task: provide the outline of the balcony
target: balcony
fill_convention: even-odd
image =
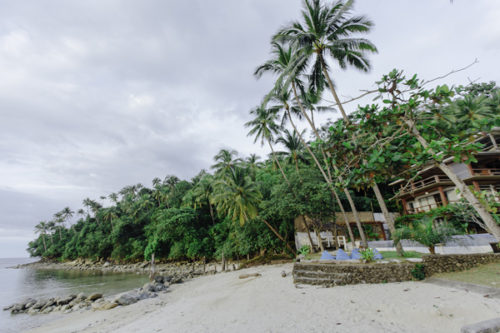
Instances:
[[[453,184],[447,176],[443,175],[436,175],[420,180],[411,182],[410,184],[404,187],[402,185],[400,191],[398,195],[399,196],[412,192],[421,191],[419,190],[428,189],[436,185],[451,185]]]
[[[472,169],[472,176],[500,176],[500,169],[493,169],[486,168],[482,169]]]

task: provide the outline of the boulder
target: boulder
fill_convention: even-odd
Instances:
[[[78,296],[75,295],[73,294],[66,297],[62,297],[57,300],[57,305],[65,305],[69,303]]]
[[[43,300],[39,299],[41,300],[39,300],[30,308],[37,310],[41,309],[42,308],[46,305],[47,301]]]
[[[105,302],[96,309],[101,310],[109,310],[114,308],[118,306],[118,304],[113,302]]]
[[[164,280],[165,280],[163,276],[155,276],[154,281],[155,283],[159,283],[161,284],[165,282]]]
[[[118,297],[113,301],[119,305],[125,306],[128,305],[135,303],[140,299],[136,292],[132,292],[130,293],[125,293],[118,296]]]
[[[78,301],[81,301],[86,299],[87,298],[85,294],[83,293],[79,293],[76,298]]]
[[[142,288],[144,291],[153,292],[155,291],[155,284],[151,282],[152,283],[146,283]]]
[[[94,293],[88,296],[88,300],[93,301],[94,301],[103,297],[104,296],[100,293]]]

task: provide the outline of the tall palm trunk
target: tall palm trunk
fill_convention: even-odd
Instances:
[[[322,70],[327,80],[330,89],[334,99],[339,109],[346,124],[350,124],[350,121],[337,94],[332,81],[326,68],[326,64],[322,54],[318,54],[321,60]],[[372,188],[376,196],[378,202],[389,228],[392,234],[395,230],[395,226],[394,221],[392,217],[389,213],[387,206],[381,194],[377,184],[375,183]],[[403,250],[402,246],[399,241],[396,243],[396,247],[398,254],[403,255]],[[355,139],[355,137],[352,138]]]
[[[267,141],[270,148],[271,149],[273,158],[275,162],[280,170],[283,177],[288,184],[290,186],[291,186],[290,183],[283,170],[280,163],[277,158],[270,140],[268,139]]]
[[[281,240],[290,251],[292,253],[296,256],[297,254],[295,250],[293,250],[286,240],[282,237],[270,223],[264,219],[261,218],[261,219],[272,232]]]
[[[213,208],[210,202],[210,200],[206,200],[208,201],[209,210],[211,218],[213,225],[215,225],[215,220],[214,215]]]
[[[349,191],[345,187],[344,192],[351,208],[357,227],[358,227],[361,239],[361,243],[363,247],[367,248],[368,246],[367,240],[365,235],[357,209],[351,196]],[[301,112],[308,122],[312,129],[317,139],[321,142],[321,138],[311,119],[305,111],[301,101],[300,100],[297,93],[295,84],[292,80],[292,87],[296,101],[300,108]],[[331,157],[331,154],[329,152],[325,152],[328,157]],[[326,160],[326,156],[324,158],[329,170],[329,164]],[[339,169],[334,165],[335,172]],[[343,179],[339,177],[339,181],[343,182]],[[324,154],[323,149],[321,149],[323,153]],[[354,244],[354,238],[353,240]]]
[[[303,138],[301,134],[298,130],[294,122],[289,109],[286,109],[287,114],[291,124],[298,136],[300,140],[306,149],[313,159],[318,168],[322,174],[325,180],[329,186],[331,192],[334,196],[344,218],[345,223],[348,230],[349,235],[354,247],[355,241],[354,236],[350,226],[348,217],[345,211],[341,201],[337,193],[332,184],[331,178],[327,176],[322,167],[316,156],[312,151]]]
[[[451,168],[443,162],[437,163],[436,161],[436,166],[444,172],[464,197],[470,204],[482,219],[489,232],[500,242],[500,227],[496,222],[492,215],[488,211],[484,204],[478,199],[463,180],[459,178]],[[429,145],[427,141],[420,133],[412,120],[406,119],[404,120],[410,129],[412,134],[420,143],[424,148],[428,149],[431,154],[435,155],[435,152],[431,149],[429,149]]]
[[[376,196],[379,203],[384,201],[384,205],[380,205],[381,209],[386,221],[390,231],[391,235],[394,235],[395,231],[396,231],[395,224],[393,217],[389,212],[379,188],[377,184],[375,183],[372,187],[373,190]],[[400,256],[403,256],[404,254],[403,248],[401,243],[398,239],[395,243],[396,248],[397,252]]]
[[[47,249],[45,237],[45,233],[42,233],[42,239],[44,247],[44,248],[45,253]]]

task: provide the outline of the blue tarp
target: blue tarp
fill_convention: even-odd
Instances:
[[[334,260],[336,259],[335,256],[331,255],[329,252],[325,251],[323,251],[321,256],[320,260]]]
[[[362,259],[361,255],[359,251],[360,250],[356,248],[354,249],[353,250],[351,254],[351,259]]]
[[[375,260],[379,260],[383,259],[383,256],[381,254],[377,249],[373,249],[374,254],[374,258]]]
[[[349,255],[344,251],[342,249],[338,249],[337,251],[336,260],[349,260],[351,259]]]

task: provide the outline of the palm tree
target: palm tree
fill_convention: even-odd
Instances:
[[[370,20],[363,16],[352,16],[351,12],[354,4],[354,0],[342,1],[337,1],[331,5],[324,4],[319,0],[304,0],[304,8],[302,12],[302,22],[295,21],[281,29],[273,38],[276,41],[283,41],[291,43],[298,49],[302,57],[312,60],[312,71],[310,75],[312,86],[317,87],[320,91],[323,84],[322,71],[338,107],[344,119],[348,119],[346,113],[339,99],[330,76],[326,57],[333,59],[342,70],[351,67],[367,72],[370,68],[370,64],[367,58],[367,53],[376,53],[377,49],[369,40],[352,36],[369,32],[373,24]]]
[[[241,158],[237,158],[238,152],[234,150],[221,149],[214,157],[215,164],[210,167],[215,170],[216,174],[223,175],[228,173],[241,162]]]
[[[270,109],[266,109],[262,106],[254,109],[249,112],[256,117],[254,119],[245,123],[245,127],[250,128],[250,130],[246,136],[255,135],[254,144],[260,139],[261,147],[266,141],[271,149],[273,159],[278,166],[285,181],[289,184],[289,181],[278,159],[277,158],[272,144],[274,135],[278,134],[280,129],[276,122],[278,117],[277,113]]]
[[[244,225],[247,221],[258,217],[258,206],[262,198],[262,195],[259,190],[256,183],[252,182],[246,173],[246,170],[240,167],[231,168],[227,176],[217,181],[214,186],[215,191],[212,199],[216,206],[217,210],[226,214],[234,221],[239,220],[240,225]],[[266,225],[280,240],[284,242],[286,247],[295,255],[295,252],[288,243],[276,230],[269,222],[264,219],[260,218]]]
[[[42,239],[44,247],[44,251],[48,250],[47,249],[45,237],[46,233],[48,229],[48,223],[44,221],[41,221],[40,223],[35,226],[35,233],[39,233],[42,237]]]
[[[282,152],[278,152],[278,154],[286,156],[290,164],[294,164],[296,169],[297,173],[299,172],[299,161],[306,163],[305,162],[307,161],[303,153],[304,146],[303,145],[299,138],[299,135],[303,137],[305,130],[304,130],[298,135],[295,131],[291,132],[287,129],[283,129],[283,134],[275,141],[282,144],[288,151]]]
[[[250,176],[253,181],[255,181],[256,177],[257,170],[263,166],[264,164],[258,160],[262,159],[258,155],[254,154],[250,154],[250,156],[245,159],[244,164],[245,166],[249,171]]]
[[[195,208],[207,204],[209,208],[209,212],[211,217],[212,222],[215,226],[215,218],[211,200],[212,195],[213,191],[213,187],[214,179],[212,175],[206,174],[200,179],[196,185],[192,190],[192,196],[193,194]]]
[[[321,140],[320,136],[311,119],[306,112],[300,97],[297,91],[297,87],[302,88],[302,83],[298,77],[305,69],[308,59],[304,57],[291,46],[285,47],[279,43],[271,42],[273,58],[269,60],[255,70],[254,75],[259,79],[265,72],[269,72],[279,75],[275,86],[265,99],[265,101],[272,99],[282,102],[277,108],[283,107],[293,128],[298,135],[304,146],[317,166],[328,185],[332,194],[340,208],[351,239],[354,245],[354,236],[350,227],[349,220],[338,195],[333,185],[331,170],[325,151],[320,147],[326,171],[322,167],[316,156],[300,134],[292,118],[292,111],[294,110],[286,98],[291,95],[287,92],[291,84],[293,94],[295,101],[299,107],[300,113],[308,122],[317,138]],[[344,188],[344,192],[347,197],[355,218],[364,246],[367,246],[366,238],[355,206],[348,190]]]

